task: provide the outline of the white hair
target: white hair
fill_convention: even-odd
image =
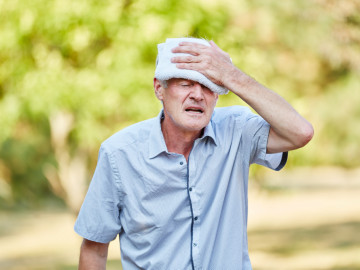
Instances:
[[[160,83],[162,87],[166,89],[168,86],[168,81],[166,80],[158,80]]]

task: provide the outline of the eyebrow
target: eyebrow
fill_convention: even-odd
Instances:
[[[184,82],[193,83],[193,81],[187,79],[179,78],[179,82],[178,80],[179,83]]]

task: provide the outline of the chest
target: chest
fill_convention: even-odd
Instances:
[[[236,155],[230,151],[223,153],[213,149],[195,148],[190,155],[188,163],[183,155],[171,153],[165,153],[153,159],[138,158],[134,160],[127,159],[128,164],[124,166],[128,171],[123,173],[122,177],[124,193],[123,207],[121,215],[123,227],[128,234],[136,236],[165,234],[177,228],[190,226],[194,214],[204,216],[219,213],[230,185],[234,191],[244,194],[241,180],[242,170],[233,165]]]

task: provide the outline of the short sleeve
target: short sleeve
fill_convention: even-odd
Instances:
[[[255,163],[269,168],[278,171],[282,169],[285,165],[287,161],[288,153],[286,152],[282,153],[282,152],[279,153],[267,154],[267,144],[270,130],[270,126],[264,119],[259,116],[256,116],[251,119],[252,124],[251,125],[253,132],[251,155],[251,163]]]
[[[120,180],[118,172],[115,168],[115,164],[111,155],[102,146],[99,152],[98,161],[92,180],[76,221],[74,228],[75,232],[84,238],[93,241],[103,243],[107,243],[115,239],[121,230],[120,217],[120,195],[119,188]]]

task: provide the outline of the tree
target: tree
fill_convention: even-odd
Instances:
[[[3,195],[3,199],[12,197],[14,201],[26,203],[37,202],[53,193],[62,198],[72,210],[77,211],[96,163],[96,155],[101,141],[123,127],[133,123],[156,115],[161,107],[153,95],[152,84],[157,43],[163,42],[167,37],[192,36],[212,39],[228,52],[237,66],[285,97],[315,125],[316,139],[304,150],[295,151],[290,160],[290,165],[325,165],[358,166],[360,162],[357,144],[360,137],[360,130],[356,123],[360,116],[359,104],[360,100],[359,86],[360,56],[360,4],[357,0],[341,1],[324,0],[312,1],[239,1],[235,0],[191,1],[158,0],[152,1],[110,0],[100,1],[40,0],[28,1],[0,1],[0,183],[10,189],[12,196]],[[233,94],[220,98],[219,106],[242,104]],[[338,105],[346,102],[346,106]]]

